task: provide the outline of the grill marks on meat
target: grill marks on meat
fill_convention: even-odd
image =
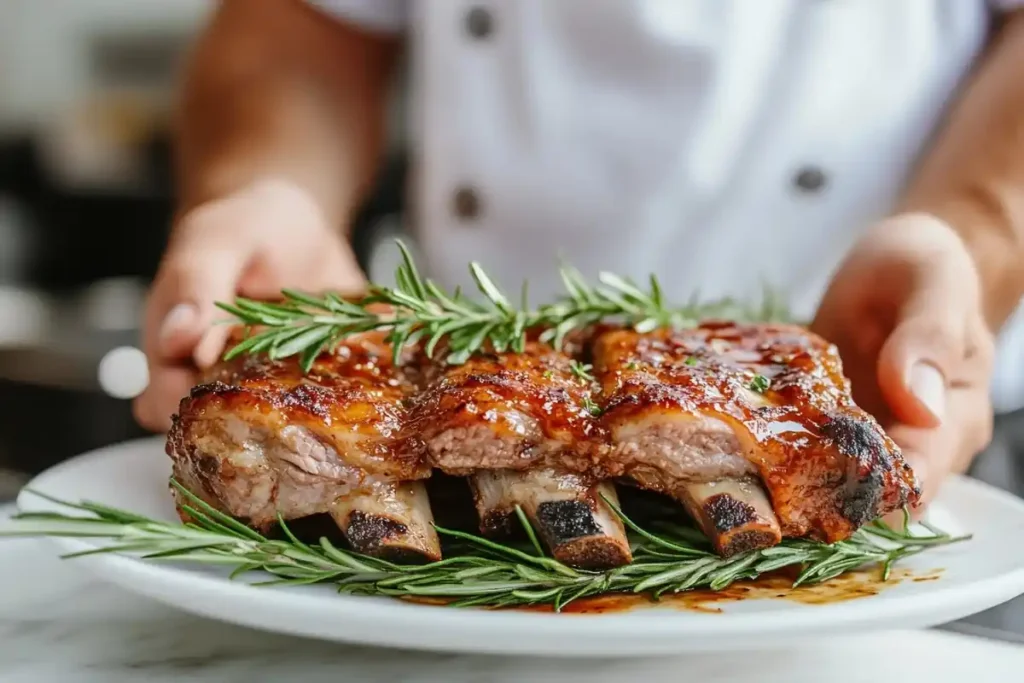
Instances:
[[[515,527],[514,509],[521,507],[555,556],[570,564],[596,569],[628,563],[630,552],[621,523],[603,501],[616,495],[610,481],[621,478],[680,500],[723,556],[775,544],[785,535],[837,542],[871,519],[918,500],[919,490],[898,449],[874,420],[854,404],[835,349],[821,338],[795,326],[709,323],[690,330],[646,333],[603,326],[573,340],[575,355],[594,362],[595,383],[574,374],[569,357],[532,338],[523,353],[483,353],[456,367],[434,362],[413,350],[396,369],[382,335],[370,334],[348,340],[304,375],[295,361],[249,357],[223,364],[182,403],[167,443],[178,481],[208,502],[259,529],[276,521],[328,511],[358,551],[398,558],[436,559],[440,553],[423,484],[432,467],[469,479],[484,533],[503,533]],[[767,390],[753,379],[768,378]]]
[[[418,553],[427,559],[440,558],[440,550],[423,485],[395,485],[428,477],[429,470],[422,461],[422,441],[404,435],[401,429],[406,417],[404,399],[412,387],[391,363],[391,351],[378,333],[350,339],[333,354],[323,355],[305,375],[294,359],[276,361],[257,355],[221,364],[182,401],[168,437],[167,450],[174,462],[174,476],[188,489],[215,507],[260,529],[266,529],[280,517],[292,519],[329,511],[353,545],[378,555]]]
[[[426,387],[413,403],[409,429],[424,439],[430,464],[452,475],[468,475],[483,533],[492,535],[515,528],[514,508],[520,506],[555,558],[572,565],[595,569],[617,566],[630,562],[629,544],[622,525],[600,495],[615,496],[612,485],[600,485],[588,473],[600,451],[593,446],[603,442],[590,408],[593,403],[589,383],[573,373],[569,359],[542,342],[529,341],[523,353],[495,353],[478,355],[459,366],[436,366],[427,373]]]
[[[854,404],[835,347],[805,330],[789,325],[738,325],[722,323],[675,332],[663,331],[642,335],[629,330],[606,331],[597,338],[594,348],[595,365],[606,401],[602,421],[614,450],[609,457],[643,485],[682,499],[698,520],[709,514],[707,503],[695,510],[705,491],[693,485],[714,482],[747,482],[727,484],[733,502],[749,505],[756,513],[745,530],[762,532],[762,543],[777,543],[778,533],[751,475],[758,477],[771,498],[771,508],[784,536],[807,536],[830,542],[846,539],[861,524],[918,499],[919,489],[897,446],[884,434],[877,422]],[[726,549],[716,520],[708,518],[702,524],[724,553]],[[759,374],[770,381],[768,390],[760,392],[754,379]],[[714,509],[726,512],[743,506],[718,504]]]

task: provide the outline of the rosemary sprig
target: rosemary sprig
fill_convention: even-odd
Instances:
[[[544,327],[543,339],[559,347],[571,331],[603,320],[614,319],[646,332],[658,327],[684,328],[709,318],[741,320],[777,320],[788,316],[777,295],[767,290],[762,306],[750,309],[730,300],[701,304],[695,298],[682,308],[667,305],[658,280],[652,275],[646,289],[625,278],[602,272],[596,284],[589,283],[574,267],[563,266],[560,273],[567,292],[560,300],[533,309],[528,304],[524,282],[520,304],[515,306],[476,262],[468,266],[479,296],[471,299],[458,290],[450,293],[420,274],[406,246],[397,242],[402,258],[396,271],[394,288],[371,284],[367,297],[352,302],[334,294],[316,296],[285,289],[282,302],[270,303],[243,298],[217,304],[247,328],[259,328],[227,352],[228,358],[242,354],[265,353],[274,359],[297,355],[307,371],[319,353],[348,336],[375,330],[388,330],[396,360],[406,347],[425,339],[425,352],[431,356],[443,340],[448,363],[459,364],[488,344],[497,351],[523,351],[527,328]]]
[[[817,583],[866,565],[880,565],[884,581],[895,562],[933,547],[964,540],[931,527],[921,536],[906,526],[898,530],[878,521],[857,531],[849,540],[830,545],[803,540],[785,540],[775,547],[721,559],[709,551],[707,543],[692,528],[666,523],[656,533],[641,527],[612,505],[629,529],[635,557],[633,564],[603,572],[578,571],[544,555],[524,514],[518,514],[531,542],[523,547],[499,543],[457,530],[437,528],[447,544],[445,560],[417,566],[400,565],[340,549],[323,537],[316,544],[301,543],[280,519],[286,540],[269,539],[244,526],[176,485],[177,490],[187,499],[187,511],[195,522],[184,525],[163,522],[95,503],[74,504],[47,498],[69,509],[68,513],[24,512],[16,516],[13,529],[0,531],[0,536],[71,537],[106,539],[110,543],[69,557],[101,553],[126,553],[148,560],[221,565],[232,568],[231,579],[258,571],[270,575],[254,585],[333,584],[340,593],[408,598],[442,598],[451,606],[506,607],[547,604],[557,611],[576,600],[612,592],[638,593],[652,597],[698,588],[723,589],[734,582],[789,567],[801,568],[793,585]]]

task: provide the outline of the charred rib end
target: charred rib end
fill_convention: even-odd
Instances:
[[[628,544],[604,537],[585,537],[571,540],[553,548],[552,553],[554,557],[564,564],[576,568],[594,571],[601,571],[623,566],[632,562],[632,557]]]
[[[852,528],[857,528],[916,498],[913,489],[913,483],[904,486],[904,494],[890,504],[886,502],[887,480],[890,476],[901,481],[904,473],[893,471],[893,463],[900,460],[894,446],[887,442],[877,424],[870,420],[844,414],[832,415],[821,428],[821,432],[847,460],[845,484],[840,490],[839,511]]]
[[[495,538],[500,538],[509,536],[515,533],[519,523],[512,511],[508,509],[490,509],[485,511],[477,509],[480,515],[480,531],[485,536]]]
[[[716,549],[722,557],[727,558],[740,553],[772,547],[780,543],[781,537],[777,530],[767,525],[763,529],[750,528],[720,537],[715,544]]]
[[[423,482],[405,482],[394,484],[381,484],[368,491],[361,490],[339,498],[332,504],[330,513],[353,549],[357,552],[395,562],[408,563],[436,561],[441,558],[440,543],[433,525],[433,517]]]
[[[574,475],[560,474],[547,470],[523,472],[497,471],[479,473],[470,478],[483,534],[501,536],[513,532],[519,525],[514,512],[517,505],[521,508],[553,556],[567,565],[592,570],[606,569],[628,564],[632,559],[625,531],[620,520],[602,499],[602,495],[614,501],[616,497],[614,487],[609,483],[590,486]]]
[[[780,525],[764,491],[757,482],[747,479],[732,479],[715,482],[686,484],[678,496],[712,543],[719,554],[725,557],[748,551],[770,547],[780,543],[782,536]]]
[[[600,570],[622,566],[629,563],[632,558],[622,523],[601,498],[601,494],[612,500],[616,500],[615,488],[610,484],[600,484],[582,500],[545,502],[538,506],[535,516],[537,526],[554,557],[565,564],[583,569]]]
[[[855,471],[849,476],[844,492],[845,496],[842,503],[841,510],[843,516],[855,529],[873,520],[882,514],[885,482],[883,474],[877,470],[872,469],[863,476],[858,476]]]

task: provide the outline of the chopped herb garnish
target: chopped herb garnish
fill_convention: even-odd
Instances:
[[[594,402],[590,396],[585,396],[583,400],[583,405],[584,409],[588,411],[591,415],[596,416],[601,416],[602,410],[598,404]]]
[[[697,358],[693,356],[688,356],[683,363],[687,366],[697,366],[698,362]]]
[[[631,361],[625,366],[627,370],[636,370],[639,366],[637,362],[635,361]]]
[[[571,372],[578,378],[585,381],[591,382],[595,380],[594,376],[591,373],[593,366],[589,364],[582,364],[575,360],[570,360],[570,366]]]
[[[756,374],[748,385],[748,388],[758,393],[763,393],[770,387],[771,383],[770,379],[760,374]]]

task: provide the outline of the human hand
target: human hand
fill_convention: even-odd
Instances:
[[[978,274],[973,259],[954,230],[937,218],[922,214],[904,214],[879,223],[858,241],[838,270],[819,307],[811,329],[837,345],[857,403],[876,416],[902,450],[923,488],[922,506],[934,498],[946,474],[965,471],[974,456],[990,442],[993,414],[989,393],[994,354],[994,336],[984,321]]]
[[[214,304],[241,296],[260,299],[277,297],[283,287],[313,292],[329,290],[355,295],[363,290],[364,280],[353,254],[310,197],[302,189],[282,181],[261,181],[226,197],[200,205],[182,216],[176,225],[148,299],[142,339],[149,366],[149,383],[145,392],[135,400],[135,416],[142,425],[154,430],[166,430],[180,400],[198,380],[198,371],[215,363],[223,352],[231,327],[213,324],[226,316]]]

